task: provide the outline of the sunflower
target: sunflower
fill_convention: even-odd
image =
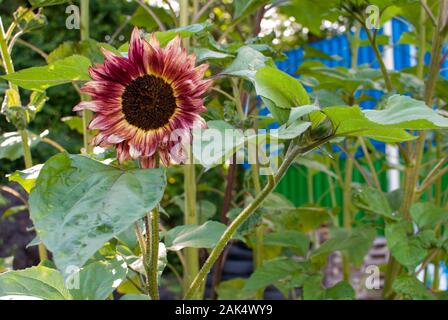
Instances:
[[[185,161],[185,151],[175,147],[181,141],[190,141],[192,127],[205,127],[205,122],[199,114],[205,110],[202,96],[210,86],[211,81],[202,79],[209,65],[203,64],[195,67],[195,54],[190,55],[180,46],[180,37],[176,36],[163,49],[154,34],[147,39],[141,39],[139,30],[135,28],[132,33],[127,57],[115,54],[102,48],[105,59],[104,64],[99,64],[89,69],[92,80],[85,84],[81,91],[91,96],[91,101],[83,101],[74,107],[74,111],[89,109],[95,113],[88,129],[99,129],[98,133],[92,140],[93,145],[104,147],[115,145],[119,162],[131,159],[140,159],[141,166],[145,168],[155,167],[156,153],[165,166],[173,162],[177,163]]]

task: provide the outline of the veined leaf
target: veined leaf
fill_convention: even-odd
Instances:
[[[184,225],[176,227],[166,232],[164,236],[164,242],[167,250],[177,251],[187,247],[198,248],[211,248],[215,246],[227,227],[223,224],[215,221],[209,221],[201,225]]]
[[[64,272],[68,266],[82,267],[87,260],[111,238],[120,234],[148,212],[160,201],[166,184],[165,173],[163,169],[133,169],[125,171],[101,163],[83,156],[61,153],[49,159],[45,164],[40,173],[35,187],[31,193],[29,202],[32,220],[42,241],[53,254],[54,260],[59,269]]]
[[[19,296],[18,298],[22,297],[25,299],[32,297],[37,299],[50,300],[71,300],[72,297],[66,288],[62,275],[56,270],[42,266],[38,266],[22,270],[11,271],[0,274],[0,298],[4,298],[8,296]]]
[[[11,82],[25,89],[42,92],[51,87],[75,81],[85,81],[90,80],[88,69],[90,65],[90,60],[84,56],[74,55],[57,61],[46,66],[38,67],[33,67],[25,69],[6,75],[1,76],[2,78]]]

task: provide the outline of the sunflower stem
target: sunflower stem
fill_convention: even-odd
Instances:
[[[6,75],[14,72],[14,67],[11,56],[8,50],[7,38],[5,34],[3,23],[0,16],[0,48],[2,60]],[[21,141],[23,152],[23,156],[26,170],[33,165],[31,152],[29,142],[28,131],[26,130],[27,122],[28,122],[25,114],[23,114],[22,119],[25,129],[20,129],[19,132],[21,136]],[[39,244],[38,247],[39,257],[40,261],[44,261],[48,258],[46,249],[43,244]],[[17,99],[17,103],[21,105],[20,93],[18,87],[10,82],[9,85],[10,89],[15,92]]]
[[[150,226],[151,230],[150,235],[146,235],[151,237],[150,243],[151,247],[150,252],[150,263],[149,286],[149,292],[153,300],[159,300],[158,283],[158,267],[159,245],[159,209],[158,204],[152,211],[150,217]]]
[[[81,41],[88,40],[90,38],[89,27],[89,0],[81,0],[80,3],[81,18],[80,29],[80,33]],[[92,118],[92,111],[84,109],[82,112],[83,136],[83,141],[84,149],[87,154],[92,152],[93,148],[89,143],[90,137],[88,126]],[[83,94],[80,98],[84,101],[90,100],[88,96]]]

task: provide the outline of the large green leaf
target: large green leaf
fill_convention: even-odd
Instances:
[[[49,250],[52,251],[56,265],[63,271],[69,266],[82,267],[87,260],[108,240],[124,231],[153,208],[161,199],[166,184],[165,173],[163,169],[135,169],[124,171],[114,167],[106,165],[83,156],[60,153],[48,160],[41,171],[35,187],[32,191],[30,197],[30,206],[31,216],[40,237]]]
[[[255,86],[257,94],[272,101],[278,108],[290,109],[292,108],[310,104],[310,100],[306,91],[300,83],[294,78],[275,68],[265,67],[260,69],[256,72],[255,79]]]
[[[263,54],[249,46],[244,46],[239,48],[237,52],[237,56],[234,60],[221,74],[240,77],[246,78],[252,81],[254,81],[257,70],[264,67],[274,65],[272,59],[263,55]]]
[[[46,66],[38,67],[33,67],[15,72],[1,77],[23,88],[35,91],[42,92],[50,87],[72,82],[73,81],[84,81],[91,80],[88,71],[90,64],[90,60],[84,56],[74,55],[57,61]]]
[[[431,234],[424,233],[417,235],[408,235],[409,230],[412,230],[410,223],[406,221],[394,223],[389,223],[386,225],[385,232],[388,247],[392,254],[398,262],[412,270],[423,261],[427,254],[427,250],[429,246],[428,242],[428,238]]]
[[[22,270],[8,272],[0,274],[0,298],[19,296],[18,299],[22,298],[27,299],[31,298],[47,300],[69,300],[73,298],[65,287],[64,279],[60,273],[56,270],[42,266],[38,266]]]
[[[391,208],[388,200],[386,196],[382,191],[375,188],[366,186],[362,186],[361,188],[353,190],[352,194],[352,198],[355,205],[362,210],[369,211],[383,216],[395,220],[399,219]]]
[[[213,248],[219,240],[226,228],[224,224],[214,221],[209,221],[201,225],[182,225],[169,230],[164,236],[164,242],[167,249],[170,250],[177,251],[187,247],[198,248]]]
[[[404,130],[404,129],[389,127],[383,125],[372,121],[367,118],[359,106],[354,106],[350,107],[346,106],[336,106],[324,108],[322,112],[329,118],[336,129],[336,135],[343,136],[355,136],[353,137],[362,136],[371,138],[385,142],[397,142],[415,139],[415,137]]]
[[[413,219],[417,224],[421,228],[429,228],[433,229],[440,223],[448,221],[448,209],[439,207],[429,202],[425,203],[419,202],[421,203],[414,203],[410,209],[410,213]]]
[[[121,283],[126,278],[127,272],[127,263],[119,256],[113,260],[105,261],[96,261],[86,265],[77,272],[70,275],[66,282],[78,287],[79,288],[70,288],[70,292],[74,299],[79,300],[105,300]]]
[[[422,101],[416,100],[407,96],[399,95],[394,95],[388,98],[385,109],[383,110],[365,110],[364,113],[369,120],[379,124],[388,125],[391,127],[407,129],[431,129],[444,128],[448,127],[448,119],[440,115],[435,111],[430,108]]]

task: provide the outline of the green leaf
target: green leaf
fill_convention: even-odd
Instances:
[[[164,242],[167,250],[177,251],[187,247],[196,248],[212,248],[216,245],[226,228],[224,224],[214,221],[209,221],[201,225],[184,225],[173,228],[166,232],[164,236]]]
[[[285,124],[281,126],[276,130],[272,130],[271,132],[271,136],[273,136],[279,139],[284,140],[290,140],[295,138],[299,136],[305,132],[311,125],[311,122],[305,122],[303,121],[297,120],[289,125]]]
[[[165,31],[156,32],[155,34],[161,45],[161,46],[165,46],[167,44],[178,35],[182,38],[187,38],[195,35],[207,29],[210,26],[206,23],[197,23],[199,24],[194,24],[183,27],[178,28]]]
[[[247,280],[244,286],[243,291],[248,293],[252,293],[258,290],[280,281],[283,282],[291,281],[292,277],[303,272],[305,269],[305,264],[288,258],[283,257],[267,261],[260,267],[255,270]]]
[[[217,208],[215,204],[207,200],[200,200],[198,203],[198,208],[197,212],[199,219],[198,218],[200,224],[204,223],[212,218],[213,218],[217,211]]]
[[[68,0],[29,0],[30,3],[33,7],[34,8],[50,6],[56,5],[63,4],[68,2]]]
[[[385,234],[387,242],[387,245],[392,255],[396,258],[398,262],[412,270],[423,261],[427,254],[427,242],[424,238],[414,235],[409,236],[408,231],[413,229],[410,223],[406,221],[395,223],[387,223],[385,230]]]
[[[206,61],[204,60],[223,59],[233,57],[232,55],[225,53],[217,51],[215,51],[205,48],[196,48],[195,47],[194,52],[196,55],[196,61],[199,62]]]
[[[265,67],[260,69],[256,72],[255,79],[255,86],[257,94],[272,101],[277,107],[285,109],[290,109],[292,108],[310,104],[310,100],[306,91],[300,83],[294,78],[275,68]]]
[[[241,77],[245,78],[249,80],[254,81],[257,70],[264,67],[274,65],[272,59],[263,55],[263,54],[249,46],[244,46],[239,48],[237,52],[237,56],[234,60],[221,74],[225,75]]]
[[[315,111],[316,111],[320,110],[319,106],[313,105],[303,105],[305,106],[296,107],[291,109],[290,111],[289,118],[287,124],[291,124],[295,122],[297,120]]]
[[[83,156],[61,153],[49,159],[42,169],[36,183],[36,187],[32,190],[29,201],[32,220],[40,237],[49,250],[52,251],[54,260],[60,271],[70,266],[82,267],[87,260],[111,238],[120,234],[148,212],[158,203],[162,197],[166,183],[165,173],[163,169],[133,169],[126,171],[106,165]]]
[[[46,300],[70,300],[73,298],[65,287],[64,280],[61,274],[56,270],[42,266],[38,266],[22,270],[8,272],[0,274],[0,297],[16,296],[29,297]]]
[[[91,80],[88,71],[90,64],[90,60],[84,56],[74,55],[67,58],[56,61],[46,66],[38,67],[33,67],[21,70],[17,72],[2,76],[0,77],[11,82],[25,89],[42,92],[51,87],[75,81],[84,81]]]
[[[117,256],[114,260],[102,261],[96,261],[86,265],[77,272],[70,275],[67,280],[67,284],[71,284],[75,287],[79,285],[79,288],[70,288],[70,292],[74,299],[79,300],[105,300],[121,283],[126,278],[127,272],[127,264],[121,257]]]
[[[278,226],[285,230],[299,230],[306,233],[312,230],[321,225],[325,222],[331,219],[328,209],[316,206],[306,206],[300,207],[294,209],[290,209],[278,207],[277,210],[271,209],[273,212],[266,217],[272,220]]]
[[[34,186],[36,181],[43,166],[43,164],[39,164],[24,170],[19,170],[9,175],[7,175],[8,180],[10,181],[14,181],[18,183],[29,193]]]
[[[348,281],[341,281],[326,290],[326,294],[325,295],[326,299],[338,300],[345,299],[343,300],[351,299],[355,299],[356,295],[355,291]]]
[[[268,233],[264,236],[264,244],[267,245],[279,246],[292,248],[297,250],[299,255],[306,256],[309,249],[310,242],[307,236],[299,231],[291,230]]]
[[[48,55],[47,62],[52,63],[62,59],[67,58],[73,55],[79,55],[84,56],[90,59],[92,63],[104,63],[104,56],[101,51],[101,48],[104,48],[110,51],[118,54],[119,52],[112,46],[106,43],[98,42],[92,39],[87,40],[79,41],[80,42],[70,41],[66,41],[61,44]]]
[[[375,229],[368,227],[359,227],[350,231],[342,229],[336,229],[332,230],[332,235],[330,239],[326,241],[317,249],[313,252],[312,257],[313,258],[328,254],[335,251],[346,251],[356,266],[360,264],[370,248],[373,241],[376,235]]]
[[[402,129],[390,126],[388,127],[372,121],[368,119],[359,106],[335,106],[333,107],[325,107],[322,111],[331,121],[336,131],[336,135],[343,136],[351,136],[356,137],[360,136],[367,137],[380,141],[391,143],[412,140],[416,138]],[[384,110],[376,112],[384,112]]]
[[[394,95],[387,99],[385,110],[364,110],[364,113],[369,120],[384,125],[388,125],[392,128],[415,129],[435,129],[448,127],[448,119],[440,115],[435,111],[430,108],[422,101],[416,100],[407,96],[398,95]]]
[[[326,295],[325,289],[322,284],[323,278],[322,280],[322,275],[314,275],[309,277],[304,281],[303,290],[303,299],[306,300],[321,300],[325,299],[325,295]]]
[[[298,20],[302,26],[308,28],[312,34],[319,35],[322,33],[321,26],[323,20],[336,21],[340,14],[338,10],[333,10],[339,6],[339,1],[335,0],[320,1],[310,0],[292,0],[279,7],[279,11],[287,16],[294,16],[297,22]]]
[[[363,186],[358,189],[354,189],[352,193],[352,197],[354,205],[358,207],[359,209],[369,211],[381,215],[390,219],[397,220],[399,219],[395,212],[390,208],[389,202],[385,194],[381,191],[375,188],[367,186]]]
[[[423,283],[413,276],[407,275],[400,275],[393,283],[393,290],[397,293],[404,296],[406,299],[421,300],[436,300],[435,296],[427,289]]]
[[[432,203],[428,202],[424,203],[420,202],[421,203],[414,203],[410,209],[410,213],[413,219],[417,224],[421,228],[428,228],[433,229],[439,224],[448,221],[448,210],[437,206]]]
[[[81,134],[84,132],[82,118],[79,116],[69,116],[61,118],[61,121],[68,125],[70,129],[75,131]]]
[[[18,159],[23,156],[23,151],[21,135],[19,132],[5,132],[0,135],[0,159],[7,159],[13,161]],[[28,143],[31,147],[35,147],[40,141],[39,136],[33,134],[28,131]]]
[[[260,7],[270,2],[267,0],[235,0],[234,3],[234,15],[233,24],[237,23],[252,13],[253,13]]]

